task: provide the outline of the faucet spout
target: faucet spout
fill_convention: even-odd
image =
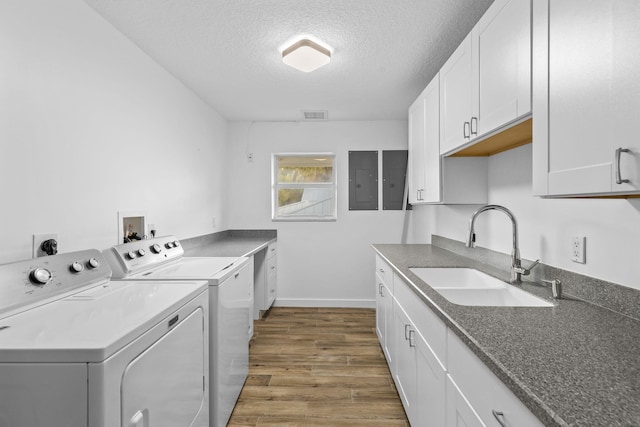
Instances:
[[[468,234],[466,242],[466,246],[471,248],[475,247],[475,230],[474,226],[477,217],[483,212],[491,210],[497,210],[507,215],[511,221],[512,225],[512,240],[513,246],[511,256],[511,283],[521,283],[521,278],[522,270],[520,254],[518,246],[518,232],[517,221],[513,213],[508,209],[499,205],[485,205],[474,212],[470,218]]]

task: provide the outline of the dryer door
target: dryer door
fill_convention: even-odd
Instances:
[[[204,315],[202,310],[198,309],[176,325],[166,334],[132,361],[126,369],[122,379],[121,391],[122,427],[177,426],[190,426],[206,402],[204,388],[205,369],[204,350],[206,342],[203,329]]]

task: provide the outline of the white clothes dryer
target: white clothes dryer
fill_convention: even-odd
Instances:
[[[86,250],[0,265],[0,427],[206,427],[208,423],[208,289],[205,281],[171,282],[149,282],[110,281],[111,269],[98,250]]]
[[[210,427],[226,427],[248,374],[249,356],[249,340],[252,334],[253,288],[253,264],[245,257],[183,257],[184,251],[178,240],[171,235],[154,239],[136,241],[116,246],[103,252],[113,271],[113,279],[147,281],[170,280],[207,280],[209,284],[209,316],[210,392]]]

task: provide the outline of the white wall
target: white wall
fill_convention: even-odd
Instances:
[[[143,210],[160,233],[188,237],[226,228],[225,206],[226,176],[226,121],[142,52],[80,0],[3,0],[0,4],[0,234],[0,263],[30,258],[32,233],[58,232],[61,252],[89,248],[102,249],[117,243],[117,211]],[[215,216],[218,228],[211,226]]]
[[[229,228],[261,228],[278,229],[278,305],[373,306],[375,296],[373,287],[374,255],[370,245],[374,243],[398,243],[402,234],[402,211],[348,211],[348,150],[398,150],[407,148],[407,125],[405,121],[359,122],[329,122],[316,123],[230,123],[229,128],[229,167],[231,182],[229,198]],[[338,219],[334,222],[272,222],[271,217],[271,154],[279,152],[317,152],[336,152],[338,171]],[[246,155],[253,152],[253,161],[249,162]]]
[[[640,289],[640,252],[637,247],[640,240],[640,199],[543,199],[532,196],[532,148],[531,144],[490,157],[489,164],[489,203],[503,205],[513,211],[518,221],[521,257],[528,259],[541,259],[545,264],[634,288]],[[469,217],[478,206],[418,206],[411,212],[410,233],[413,242],[427,242],[427,235],[436,234],[460,241],[465,241]],[[477,245],[505,253],[511,253],[511,226],[506,216],[498,212],[488,212],[477,218]],[[577,264],[570,260],[571,240],[572,236],[586,236],[586,264]]]

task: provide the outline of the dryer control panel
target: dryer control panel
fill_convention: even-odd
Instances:
[[[42,257],[21,261],[0,266],[0,317],[9,312],[20,311],[21,307],[28,308],[50,299],[63,296],[83,286],[101,283],[108,280],[111,276],[111,269],[100,251],[94,249]]]
[[[165,236],[152,239],[145,239],[115,246],[103,252],[113,272],[113,278],[118,279],[127,277],[133,274],[136,274],[182,258],[184,251],[179,241],[173,236]]]

